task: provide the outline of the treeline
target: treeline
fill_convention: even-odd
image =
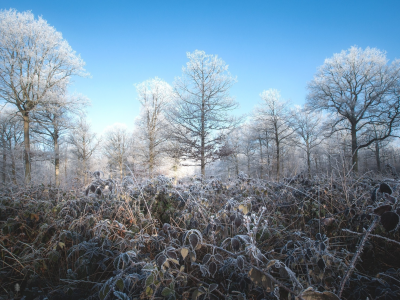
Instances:
[[[88,183],[90,171],[101,170],[108,176],[121,179],[128,175],[144,178],[162,174],[179,177],[198,172],[203,176],[231,177],[243,172],[252,177],[281,179],[286,176],[302,173],[307,176],[320,173],[344,172],[389,171],[394,175],[399,164],[399,150],[396,144],[400,110],[400,62],[396,60],[389,63],[384,52],[377,49],[352,47],[326,60],[309,84],[305,107],[295,107],[282,98],[279,91],[272,89],[261,92],[259,104],[249,116],[237,117],[233,113],[239,105],[230,94],[230,89],[237,79],[229,73],[227,64],[217,56],[197,50],[187,54],[188,62],[172,85],[156,77],[135,85],[141,110],[132,129],[119,125],[111,126],[103,136],[96,136],[85,117],[85,108],[89,101],[84,96],[68,94],[72,76],[85,76],[84,63],[57,31],[41,18],[35,19],[31,12],[18,13],[14,10],[2,10],[0,14],[0,98],[4,105],[0,112],[1,181],[3,185],[26,183],[51,183],[77,186]]]

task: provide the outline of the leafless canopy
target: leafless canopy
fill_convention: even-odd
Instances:
[[[352,46],[349,50],[336,54],[332,58],[326,59],[324,64],[320,68],[314,78],[309,84],[308,104],[313,108],[318,110],[322,109],[331,112],[336,119],[332,126],[332,130],[346,130],[351,133],[352,143],[353,164],[356,172],[358,169],[358,150],[368,146],[376,140],[383,140],[392,135],[394,130],[398,125],[400,113],[400,96],[399,91],[400,69],[400,61],[396,60],[388,64],[385,53],[375,48],[369,48],[363,49]],[[373,137],[367,133],[372,126],[379,126],[382,130],[382,135]]]
[[[222,144],[223,138],[222,132],[233,128],[237,121],[234,117],[230,116],[229,112],[238,106],[236,102],[229,96],[229,89],[236,80],[228,71],[228,65],[218,57],[213,55],[208,55],[203,51],[197,51],[187,54],[189,61],[183,69],[182,77],[177,78],[174,86],[175,100],[171,106],[168,113],[168,117],[172,126],[171,131],[171,135],[173,139],[179,142],[183,155],[182,159],[188,159],[196,162],[201,167],[203,177],[205,173],[205,166],[219,157],[217,147]]]

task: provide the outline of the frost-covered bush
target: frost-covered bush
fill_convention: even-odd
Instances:
[[[244,174],[226,183],[216,178],[207,179],[197,178],[175,185],[171,179],[162,176],[138,183],[135,177],[126,177],[121,182],[102,178],[100,172],[83,191],[64,191],[44,186],[18,191],[2,191],[0,203],[1,236],[0,241],[0,252],[3,262],[0,272],[3,299],[22,297],[33,300],[43,294],[49,299],[85,298],[89,299],[132,299],[161,297],[171,299],[290,299],[294,297],[306,299],[345,299],[376,298],[399,299],[400,262],[398,258],[400,249],[397,182],[382,183],[370,178],[322,178],[312,180],[300,177],[287,178],[282,182],[271,182],[253,179]]]

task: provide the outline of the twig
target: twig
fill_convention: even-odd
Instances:
[[[365,243],[372,230],[374,229],[378,222],[380,217],[379,216],[375,216],[372,223],[371,224],[365,233],[356,252],[353,257],[344,277],[340,285],[339,294],[338,292],[338,296],[340,299],[343,292],[344,288],[344,287],[355,267],[355,264],[363,249]]]
[[[400,283],[400,281],[397,279],[391,276],[384,273],[379,273],[379,275],[382,275],[390,278]]]
[[[254,266],[251,267],[261,272],[266,276],[273,282],[287,291],[296,297],[300,300],[304,300],[305,299],[300,296],[302,295],[300,295],[291,289],[287,287],[282,283],[273,277],[273,276],[259,268]]]
[[[309,286],[311,286],[311,281],[309,272],[308,263],[305,263],[307,277]],[[303,257],[305,257],[304,250],[303,248],[301,249]]]
[[[374,237],[382,239],[388,242],[395,243],[399,245],[400,245],[400,242],[378,235],[372,234],[369,235],[372,237]],[[365,233],[361,233],[355,232],[347,229],[343,229],[341,230],[347,232],[358,235],[362,235]]]
[[[290,188],[300,193],[313,200],[317,202],[320,202],[308,194],[304,192],[289,185],[283,184],[284,183],[279,183],[282,185],[288,188]],[[296,203],[297,205],[297,202]]]
[[[151,220],[153,221],[152,217],[151,212],[147,204],[147,202],[143,194],[142,190],[139,185],[136,179],[136,178],[131,170],[127,164],[126,165],[126,166],[130,172],[132,176],[133,180],[134,179],[137,186],[140,192],[147,209]]]
[[[3,260],[3,263],[10,267],[21,274],[24,275],[24,274],[9,264]]]
[[[95,284],[99,284],[99,282],[95,282],[82,280],[78,280],[64,279],[58,279],[61,281],[73,283],[88,283]]]
[[[208,284],[200,280],[194,276],[188,273],[185,273],[183,272],[181,273],[189,277],[198,282],[203,283],[201,284],[206,285]],[[219,293],[222,296],[224,296],[224,294],[222,294],[218,289],[214,290]]]
[[[209,244],[203,244],[203,245],[217,249],[222,251],[230,255],[235,256],[235,257],[240,255],[246,252],[244,251],[242,251],[237,253],[233,253],[225,249],[224,248]]]
[[[8,250],[2,245],[0,244],[1,247],[6,251],[19,263],[22,268],[24,268],[24,267],[21,263],[13,254],[14,253],[12,253]]]

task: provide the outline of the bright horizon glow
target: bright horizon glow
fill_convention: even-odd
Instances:
[[[229,72],[239,80],[231,90],[231,95],[241,104],[235,114],[249,114],[260,101],[260,93],[271,88],[279,90],[284,100],[290,100],[293,105],[303,105],[307,93],[306,86],[327,57],[356,45],[362,48],[373,47],[386,51],[389,61],[400,57],[400,42],[398,38],[400,29],[400,19],[397,15],[400,7],[400,1],[215,1],[119,1],[118,5],[107,1],[100,2],[66,1],[15,1],[5,0],[0,5],[1,9],[14,8],[20,12],[30,10],[36,16],[41,16],[59,31],[86,63],[85,69],[91,74],[91,78],[75,78],[71,91],[83,94],[89,98],[92,104],[88,109],[88,119],[92,123],[94,131],[100,134],[108,127],[116,123],[124,123],[131,132],[140,107],[134,85],[157,76],[172,85],[175,77],[181,76],[181,69],[187,63],[186,52],[201,50],[221,57],[229,66]]]

